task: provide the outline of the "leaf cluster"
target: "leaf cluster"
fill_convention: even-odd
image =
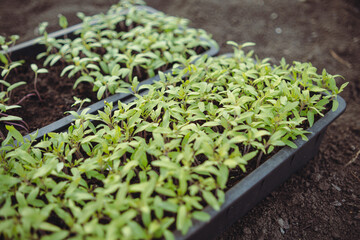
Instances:
[[[15,46],[16,41],[19,37],[16,35],[12,35],[8,41],[4,36],[0,36],[0,44],[1,48],[0,55],[0,122],[2,123],[16,125],[20,126],[26,129],[27,127],[25,123],[21,124],[17,124],[16,122],[22,122],[21,118],[17,116],[11,115],[7,113],[10,109],[21,108],[18,104],[11,101],[13,94],[14,90],[20,86],[21,86],[27,83],[23,81],[19,81],[12,84],[9,80],[9,76],[11,72],[16,71],[17,68],[23,64],[23,61],[12,61],[9,53],[8,52],[9,47]],[[4,133],[0,131],[0,136],[1,140],[5,138]]]
[[[21,107],[19,104],[31,96],[36,94],[41,101],[40,95],[37,89],[38,74],[48,72],[46,69],[42,68],[39,69],[36,64],[31,64],[31,68],[35,75],[34,80],[34,89],[35,93],[29,93],[22,97],[18,102],[14,102],[12,98],[14,94],[14,90],[19,87],[27,83],[24,81],[16,81],[16,77],[14,77],[19,67],[23,65],[24,61],[23,60],[13,61],[11,58],[11,51],[9,51],[9,48],[14,46],[19,37],[16,35],[12,35],[14,36],[10,36],[10,40],[7,41],[5,37],[0,36],[0,44],[1,48],[0,55],[0,70],[1,68],[0,77],[0,122],[5,124],[12,125],[23,128],[28,132],[28,125],[23,121],[21,117],[11,115],[7,113],[10,110]],[[4,134],[0,129],[0,137],[2,141],[5,137]],[[9,74],[15,72],[13,76]]]
[[[203,57],[193,64],[187,63],[183,69],[174,68],[172,75],[160,73],[161,80],[152,85],[144,85],[137,89],[147,91],[142,96],[135,93],[137,100],[127,104],[119,102],[116,109],[112,103],[107,103],[105,109],[94,115],[88,114],[86,109],[81,113],[72,112],[76,119],[67,132],[50,133],[40,141],[35,141],[35,136],[25,141],[14,128],[9,127],[9,133],[0,150],[0,233],[7,238],[22,239],[29,238],[74,239],[92,238],[113,239],[145,239],[160,238],[173,239],[172,231],[176,229],[185,234],[195,219],[207,222],[209,215],[202,211],[207,204],[218,211],[225,200],[224,191],[228,182],[230,170],[238,168],[245,172],[248,163],[269,154],[278,146],[296,147],[292,140],[301,137],[306,140],[306,131],[303,126],[312,126],[316,115],[322,115],[330,103],[336,108],[336,96],[344,87],[337,89],[334,77],[324,71],[319,76],[312,64],[296,62],[290,66],[283,59],[279,65],[270,66],[267,59],[254,61],[252,52],[245,54],[242,48],[248,44],[241,45],[231,42],[234,47],[234,55],[225,57]]]
[[[160,12],[155,13],[137,6],[143,1],[121,1],[118,5],[113,5],[106,14],[101,14],[89,17],[79,12],[78,16],[83,20],[82,27],[74,36],[63,39],[57,39],[49,37],[46,31],[46,24],[41,26],[41,32],[43,36],[41,42],[46,46],[47,50],[39,54],[37,58],[45,58],[44,65],[53,65],[61,62],[66,65],[60,76],[66,75],[71,78],[75,78],[74,89],[81,83],[89,83],[93,85],[93,90],[97,92],[98,99],[108,96],[117,92],[127,91],[136,77],[141,81],[155,76],[159,70],[166,70],[176,63],[182,63],[190,57],[198,54],[208,48],[211,44],[216,45],[209,34],[200,29],[193,29],[188,27],[189,20],[168,16]],[[61,15],[58,20],[61,27],[67,27],[66,18]]]

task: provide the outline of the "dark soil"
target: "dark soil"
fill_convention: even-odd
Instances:
[[[66,112],[72,110],[77,111],[78,106],[70,107],[74,102],[73,95],[81,99],[89,98],[93,103],[97,101],[96,93],[92,91],[92,86],[88,84],[81,84],[74,90],[73,86],[75,79],[70,79],[66,77],[58,77],[65,65],[61,64],[48,68],[49,73],[38,75],[37,88],[40,98],[35,94],[34,81],[34,72],[31,71],[30,66],[31,63],[36,63],[40,68],[43,61],[37,61],[33,59],[28,59],[25,57],[26,64],[19,68],[10,75],[8,79],[27,82],[27,84],[15,89],[13,93],[12,103],[17,103],[22,98],[27,95],[32,95],[20,103],[21,108],[19,108],[9,111],[9,114],[22,117],[22,118],[29,126],[29,132],[32,132],[53,122],[65,116]],[[23,134],[27,133],[20,129]],[[84,104],[84,107],[90,104]]]
[[[148,1],[148,5],[169,14],[190,19],[193,27],[202,28],[211,33],[218,42],[221,48],[220,54],[228,52],[232,49],[226,45],[226,41],[232,40],[240,43],[250,41],[257,44],[253,49],[260,58],[269,57],[275,64],[284,56],[288,62],[297,61],[310,61],[320,70],[325,67],[330,73],[343,75],[345,80],[338,78],[339,84],[348,81],[350,86],[340,95],[348,102],[347,112],[329,127],[320,149],[319,155],[243,217],[218,236],[218,239],[360,239],[360,69],[360,5],[358,0],[291,0],[287,1],[275,0],[229,0],[225,1],[211,0],[176,0],[170,1],[164,0]],[[71,0],[58,2],[46,0],[30,0],[25,3],[20,0],[1,0],[0,5],[0,34],[4,35],[19,34],[23,41],[34,38],[34,29],[41,21],[49,21],[49,31],[57,30],[57,16],[60,12],[67,17],[70,24],[78,23],[75,13],[81,11],[87,14],[94,14],[104,11],[118,0]]]

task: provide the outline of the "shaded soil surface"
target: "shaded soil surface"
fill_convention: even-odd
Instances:
[[[92,103],[98,101],[95,93],[92,89],[92,85],[80,83],[76,89],[73,89],[75,78],[59,77],[62,70],[66,65],[60,64],[50,67],[46,67],[49,72],[45,74],[39,74],[37,81],[37,89],[40,96],[37,96],[34,86],[34,72],[31,71],[30,64],[33,63],[40,67],[43,61],[41,60],[28,59],[24,57],[26,63],[8,76],[10,80],[23,81],[27,82],[27,84],[17,88],[13,92],[12,103],[22,102],[18,104],[22,107],[9,111],[8,113],[15,116],[19,116],[26,122],[29,127],[29,132],[32,132],[53,122],[68,115],[66,112],[71,110],[76,111],[78,106],[71,107],[75,101],[73,95],[81,99],[89,98]],[[24,136],[28,133],[20,129]],[[83,108],[89,105],[89,103],[84,103]],[[26,99],[22,100],[23,96],[28,96]]]
[[[257,44],[253,49],[260,58],[269,57],[275,64],[284,56],[288,62],[297,61],[310,61],[320,70],[325,67],[330,73],[343,75],[345,80],[338,78],[339,85],[348,80],[349,86],[341,95],[348,103],[347,111],[329,127],[322,144],[318,156],[255,207],[250,212],[219,235],[216,239],[360,239],[360,76],[360,3],[356,0],[291,0],[287,1],[275,0],[228,0],[224,1],[212,0],[155,0],[147,0],[148,5],[172,15],[188,18],[192,21],[191,26],[204,29],[212,34],[221,47],[220,54],[232,51],[225,41],[232,40],[240,43],[251,41]],[[44,0],[30,0],[25,3],[20,0],[0,0],[0,34],[5,35],[18,34],[24,42],[35,37],[34,29],[42,21],[49,21],[49,31],[57,30],[57,16],[60,12],[68,18],[70,25],[77,23],[76,12],[80,11],[90,15],[105,11],[116,0],[65,0],[60,2]]]

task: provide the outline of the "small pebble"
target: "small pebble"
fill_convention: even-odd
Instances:
[[[342,203],[336,200],[337,201],[332,202],[331,205],[335,206],[339,207],[337,206],[342,206]]]
[[[317,38],[318,36],[319,35],[315,32],[312,32],[311,35],[312,38]]]
[[[332,236],[334,239],[338,239],[341,238],[340,234],[334,231],[333,233],[332,231]]]
[[[319,187],[322,191],[326,191],[329,190],[330,186],[327,182],[323,181],[324,182],[320,182]]]
[[[273,21],[274,20],[278,18],[278,14],[274,12],[270,15],[270,17]]]
[[[251,233],[251,232],[250,228],[246,227],[243,229],[243,231],[246,235],[250,235]]]
[[[279,27],[278,26],[275,30],[275,31],[277,34],[281,34],[282,33],[282,29]]]
[[[280,226],[282,229],[287,229],[285,230],[289,229],[290,226],[289,225],[288,221],[281,218],[280,217],[277,221]]]
[[[341,190],[341,188],[334,184],[331,184],[334,188],[335,189],[340,192]]]
[[[321,174],[317,173],[318,174],[314,174],[313,178],[315,182],[319,182],[321,180],[322,176]]]

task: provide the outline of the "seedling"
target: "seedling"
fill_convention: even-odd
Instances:
[[[44,73],[48,73],[48,70],[44,68],[40,68],[40,70],[36,64],[31,64],[31,68],[34,73],[35,73],[34,82],[34,90],[40,101],[42,101],[42,99],[39,92],[38,92],[37,88],[38,74]]]
[[[192,225],[194,219],[207,222],[211,216],[202,211],[207,204],[218,211],[224,201],[231,169],[246,171],[249,161],[255,161],[259,165],[271,153],[285,146],[296,148],[293,140],[299,137],[306,140],[307,128],[315,123],[315,116],[324,114],[331,104],[336,110],[336,95],[342,91],[346,84],[338,88],[335,83],[335,77],[324,71],[320,76],[310,63],[296,63],[289,65],[283,59],[279,65],[270,65],[267,59],[255,61],[251,52],[245,54],[243,47],[250,44],[239,45],[231,41],[235,51],[232,56],[215,58],[204,56],[193,64],[188,59],[183,69],[175,68],[172,74],[159,74],[161,81],[139,87],[137,77],[133,78],[130,88],[138,99],[127,104],[119,102],[116,111],[111,103],[106,103],[104,110],[95,115],[87,114],[86,109],[80,113],[72,112],[76,119],[66,132],[50,133],[41,140],[25,142],[15,128],[9,128],[9,134],[0,149],[0,179],[2,183],[0,190],[0,233],[6,238],[36,238],[45,237],[72,238],[147,239],[162,238],[173,239],[173,231],[178,230],[185,234]],[[100,66],[105,73],[115,71],[111,75],[120,77],[117,65],[108,63]],[[141,96],[139,92],[147,89],[147,94]],[[76,98],[76,103],[81,105],[84,101]],[[107,76],[99,76],[94,72],[91,76],[98,78]],[[14,139],[23,144],[16,146]]]
[[[114,6],[106,13],[87,18],[84,14],[78,14],[83,21],[83,28],[75,33],[75,39],[61,39],[49,38],[45,30],[45,26],[43,23],[41,29],[43,36],[41,43],[46,45],[47,51],[39,54],[38,58],[45,57],[44,64],[52,66],[60,61],[67,64],[60,75],[74,78],[74,89],[81,83],[89,83],[94,85],[93,89],[97,92],[98,100],[130,87],[135,77],[140,81],[155,76],[158,71],[169,69],[172,65],[186,61],[190,56],[194,56],[208,48],[210,44],[217,45],[204,30],[189,29],[187,20],[168,16],[162,13],[151,13],[136,7],[132,2],[140,5],[143,1],[124,1]],[[59,15],[59,24],[64,29],[67,25],[66,17]]]
[[[75,97],[73,97],[75,101],[73,105],[72,103],[72,107],[77,106],[75,105],[79,105],[77,112],[79,112],[82,108],[82,107],[87,101],[88,103],[92,101],[88,98],[82,99],[81,99],[74,96]]]
[[[20,100],[15,103],[12,100],[13,91],[17,88],[21,86],[26,84],[26,82],[22,81],[11,83],[7,80],[11,72],[16,71],[17,68],[23,64],[23,61],[12,61],[9,53],[8,52],[9,47],[14,46],[19,36],[16,35],[11,36],[8,42],[5,37],[0,36],[0,43],[2,50],[0,53],[0,65],[1,73],[0,84],[1,88],[0,97],[0,121],[4,124],[8,124],[20,127],[24,129],[28,132],[28,125],[20,117],[8,114],[7,112],[11,110],[16,108],[20,108],[19,104],[34,94],[29,93],[20,99]],[[5,138],[4,133],[0,129],[0,137],[3,141]]]
[[[68,22],[66,17],[61,14],[58,15],[59,21],[59,23],[60,27],[64,29],[68,27]]]

